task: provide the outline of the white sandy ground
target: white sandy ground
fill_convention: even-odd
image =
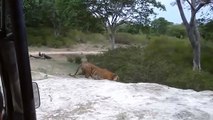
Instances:
[[[191,90],[186,90],[178,89],[162,85],[150,83],[122,83],[105,80],[94,80],[82,78],[60,77],[44,75],[45,80],[35,80],[39,85],[41,101],[41,106],[36,111],[38,120],[213,120],[213,91],[206,91],[198,92]]]

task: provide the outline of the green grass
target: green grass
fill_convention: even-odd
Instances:
[[[146,44],[148,41],[148,39],[146,35],[142,34],[135,34],[125,33],[119,32],[121,33],[117,33],[115,38],[115,42],[120,44],[135,45],[135,44],[139,45]]]

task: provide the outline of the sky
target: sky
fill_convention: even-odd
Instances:
[[[170,22],[172,22],[178,24],[182,23],[182,19],[181,19],[179,11],[177,5],[172,6],[171,3],[175,1],[176,0],[156,0],[160,2],[164,5],[165,5],[166,9],[166,11],[161,11],[157,9],[155,11],[158,15],[157,14],[156,18],[163,17]],[[201,8],[197,14],[196,18],[197,16],[197,18],[201,18],[202,13],[204,13],[204,15],[207,15],[209,11],[209,7],[204,7],[202,8]],[[190,10],[188,10],[186,5],[188,4],[184,5],[186,6],[183,6],[186,18],[188,19],[186,20],[189,20],[191,16]]]
[[[177,23],[182,23],[182,19],[181,19],[179,11],[177,5],[173,6],[172,7],[171,3],[176,0],[156,0],[158,1],[165,5],[166,9],[166,11],[162,11],[156,10],[156,12],[158,15],[157,14],[156,18],[163,17],[170,22]],[[190,15],[190,11],[186,9],[185,10],[185,11],[187,19],[189,19]]]

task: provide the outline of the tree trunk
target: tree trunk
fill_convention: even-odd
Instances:
[[[110,40],[112,49],[115,49],[115,33],[110,33],[109,37],[110,35]]]
[[[194,25],[190,25],[188,29],[187,30],[187,31],[189,38],[193,51],[193,70],[197,70],[199,71],[201,70],[201,66],[200,62],[201,64],[200,58],[201,54],[200,56],[201,52],[200,45],[200,41],[201,37],[200,39],[200,34],[196,25],[196,23],[192,24]]]
[[[111,27],[107,28],[107,30],[108,32],[111,45],[111,49],[115,49],[116,48],[115,43],[115,37],[116,31]]]
[[[201,43],[197,44],[196,44],[194,49],[193,47],[193,70],[197,70],[200,71],[201,70],[200,59],[200,44]]]
[[[201,39],[200,35],[196,21],[196,14],[204,5],[209,4],[209,1],[200,1],[200,2],[197,7],[196,5],[196,1],[195,0],[187,1],[190,5],[191,9],[191,18],[189,24],[185,16],[182,5],[181,0],[176,0],[176,4],[177,3],[180,14],[183,21],[183,23],[187,31],[188,36],[193,50],[193,70],[198,71],[202,70],[201,69],[201,65],[200,62],[201,64],[200,57],[201,52],[200,45],[201,47],[200,43]]]

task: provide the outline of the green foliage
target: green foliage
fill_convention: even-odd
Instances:
[[[213,26],[213,20],[211,21],[208,22],[208,23],[201,25],[200,24],[200,28],[201,36],[206,40],[208,40],[213,42],[213,28],[212,30]]]
[[[81,43],[102,44],[108,44],[110,43],[106,40],[108,39],[105,34],[95,33],[82,32],[77,30],[67,30],[66,34],[62,35],[64,36],[55,37],[52,32],[54,30],[50,28],[40,27],[29,27],[27,28],[28,34],[28,42],[30,46],[39,46],[58,47],[70,47],[75,44]],[[147,35],[139,34],[120,33],[117,33],[115,39],[116,39],[116,43],[122,44],[126,44],[131,45],[136,44],[140,45],[141,44],[145,44],[148,42],[146,36]]]
[[[28,44],[31,45],[43,46],[47,45],[47,42],[46,37],[51,34],[51,30],[46,28],[38,29],[40,28],[27,28],[27,34],[28,40]]]
[[[58,48],[59,47],[64,46],[68,44],[68,41],[66,41],[66,38],[59,37],[55,37],[52,33],[52,30],[48,28],[27,28],[28,34],[28,44],[31,46],[45,46]]]
[[[213,42],[209,41],[205,41],[202,43],[201,50],[202,54],[201,55],[201,60],[202,66],[201,66],[203,70],[207,71],[213,74],[213,63],[212,65],[213,61]]]
[[[116,34],[115,38],[115,42],[119,44],[133,45],[134,44],[143,44],[141,43],[145,44],[147,40],[146,35],[140,34],[133,34],[121,32],[120,32]]]
[[[73,56],[67,56],[67,61],[71,63],[75,62],[74,61]]]
[[[172,36],[178,38],[186,38],[187,36],[187,34],[184,26],[182,25],[172,25],[168,26],[168,28],[167,35]]]
[[[26,22],[27,26],[32,27],[40,27],[38,26],[52,27],[54,30],[55,36],[60,36],[65,32],[67,28],[72,28],[84,31],[98,32],[102,32],[104,30],[102,24],[98,18],[96,18],[88,11],[86,2],[82,0],[44,0],[40,1],[34,0],[24,0],[24,7]]]
[[[82,63],[81,57],[80,56],[76,56],[78,57],[75,57],[75,63],[79,64]]]
[[[80,43],[103,43],[107,42],[107,39],[105,35],[98,33],[87,33],[76,30],[70,30],[68,31],[62,36],[55,37],[55,35],[53,33],[54,30],[50,28],[40,27],[29,27],[27,28],[28,34],[28,42],[30,46],[40,46],[57,47],[55,48],[62,47],[70,47],[75,44]]]
[[[155,8],[159,8],[161,10],[165,10],[165,6],[155,0],[148,1],[140,0],[103,0],[97,1],[91,0],[87,0],[89,10],[98,17],[99,17],[103,18],[101,19],[107,28],[108,26],[112,27],[116,27],[123,23],[124,21],[127,22],[127,21],[136,22],[134,21],[140,22],[146,24],[147,21],[149,21],[149,16],[155,13],[153,9]]]
[[[126,33],[118,33],[120,34],[116,34],[115,38],[115,42],[121,44],[129,44],[133,41],[131,41],[132,39],[131,35]]]
[[[67,60],[68,62],[78,64],[78,65],[82,63],[83,59],[83,56],[79,55],[70,55],[66,56],[67,58]]]
[[[44,10],[44,6],[43,2],[41,3],[37,1],[33,0],[24,0],[24,9],[26,21],[26,25],[29,26],[39,26],[45,23],[45,22],[48,23],[48,22],[44,21],[47,19],[45,19],[47,14],[43,13],[46,12]],[[43,10],[44,12],[42,12]]]
[[[84,32],[76,30],[70,30],[66,35],[66,37],[68,37],[78,43],[105,43],[107,42],[107,38],[106,35],[100,33],[96,33]]]
[[[155,20],[151,22],[151,29],[152,33],[159,34],[166,34],[168,30],[168,25],[172,25],[174,23],[169,22],[166,20],[164,19],[166,18],[161,17],[157,19],[155,19]]]
[[[187,69],[182,72],[182,73],[177,76],[170,76],[168,80],[164,83],[170,85],[170,86],[186,89],[193,89],[198,91],[203,90],[213,90],[213,82],[212,77],[213,79],[213,74],[211,74],[207,72],[202,71],[200,72],[192,71],[192,69]]]
[[[140,0],[103,0],[97,1],[91,0],[87,0],[88,6],[88,8],[92,14],[96,15],[97,18],[100,18],[101,21],[104,25],[107,31],[106,31],[109,35],[110,40],[112,45],[112,49],[114,49],[115,43],[115,37],[116,31],[120,25],[121,25],[127,22],[128,23],[134,22],[140,25],[146,25],[148,24],[150,20],[149,16],[155,14],[154,9],[155,8],[157,8],[161,10],[165,10],[165,6],[155,0],[148,1]]]
[[[48,38],[47,45],[47,46],[55,48],[60,48],[61,46],[65,46],[66,44],[64,39],[60,37],[57,37],[57,38],[50,40]]]
[[[212,82],[213,74],[209,70],[205,68],[202,72],[198,73],[192,71],[192,58],[190,44],[185,41],[181,40],[176,40],[172,38],[167,38],[162,36],[157,40],[151,40],[149,44],[145,47],[137,47],[121,48],[113,50],[109,50],[109,51],[103,54],[94,56],[87,56],[88,61],[92,62],[101,67],[106,68],[117,73],[120,78],[120,82],[151,82],[163,84],[176,87],[188,89],[189,88],[197,90],[202,90],[206,89],[213,90],[213,80]],[[210,53],[208,54],[203,54],[204,56],[209,55],[213,49],[212,47],[210,51],[204,51]],[[213,58],[208,58],[212,60],[204,63],[210,65]]]
[[[145,34],[149,34],[150,32],[150,26],[149,25],[145,25],[138,23],[127,23],[120,25],[118,28],[118,32],[122,32],[134,34],[144,33]]]

